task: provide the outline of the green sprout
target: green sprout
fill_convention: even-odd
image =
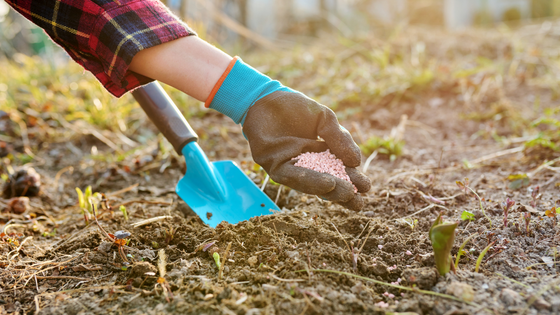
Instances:
[[[50,232],[43,232],[42,235],[44,237],[54,237],[56,234],[56,228],[55,228]]]
[[[475,236],[479,234],[478,233],[474,233],[476,234],[473,234],[466,239],[465,240],[461,245],[458,251],[455,262],[455,269],[457,269],[458,268],[459,260],[462,255],[466,253],[464,249],[464,248],[470,239],[471,239]]]
[[[451,254],[450,254],[455,238],[455,230],[458,224],[456,223],[443,222],[440,212],[429,231],[429,237],[432,243],[436,265],[437,269],[442,276],[448,273],[451,269],[455,270],[452,260]]]
[[[475,272],[477,273],[479,272],[479,268],[484,257],[488,251],[492,246],[495,243],[493,242],[487,246],[480,254],[476,262],[475,268]]]
[[[407,218],[403,219],[402,218],[402,223],[403,222],[410,226],[411,230],[414,230],[415,226],[417,225],[418,221],[417,219]]]
[[[125,206],[121,205],[119,208],[119,209],[123,214],[125,221],[128,221],[128,216],[127,211]]]
[[[483,215],[484,215],[489,222],[490,223],[490,227],[492,227],[492,222],[490,218],[486,215],[483,205],[483,202],[484,198],[482,198],[478,195],[474,189],[469,186],[469,179],[464,177],[464,181],[456,181],[457,186],[462,190],[466,192],[465,193],[468,197],[468,192],[469,190],[473,193],[475,197],[479,202],[479,206]]]
[[[101,194],[97,192],[92,194],[92,190],[91,186],[88,186],[83,193],[80,188],[76,187],[76,191],[78,195],[79,205],[81,211],[84,216],[84,218],[86,225],[89,224],[89,220],[92,216],[96,216],[97,205],[98,205],[102,198]]]
[[[474,221],[475,219],[475,218],[474,214],[466,210],[464,210],[461,215],[461,220],[466,221],[464,220]]]
[[[218,252],[214,252],[213,255],[214,260],[216,265],[219,270],[221,265],[220,260],[220,256]]]

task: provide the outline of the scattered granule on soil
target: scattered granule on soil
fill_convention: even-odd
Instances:
[[[346,171],[343,162],[339,159],[327,149],[326,151],[318,153],[312,152],[303,153],[293,159],[299,160],[293,165],[306,168],[319,172],[329,174],[347,181],[351,183],[354,188],[354,192],[357,193],[358,192],[357,188],[353,185],[351,180]]]

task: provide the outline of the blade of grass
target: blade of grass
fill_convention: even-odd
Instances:
[[[500,273],[496,273],[497,275],[502,277],[514,283],[522,286],[529,289],[530,287],[531,289],[531,287],[516,280],[510,278]]]
[[[458,251],[455,263],[455,267],[457,270],[458,266],[459,260],[461,256],[461,253],[463,249],[466,245],[470,239],[471,239],[475,236],[479,234],[477,233],[475,233],[467,238],[461,245]]]
[[[476,262],[475,272],[479,273],[479,268],[482,261],[487,252],[490,248],[495,242],[493,242],[487,246],[480,254]]]
[[[349,276],[381,285],[387,286],[407,291],[420,293],[428,295],[431,295],[452,300],[454,301],[461,302],[474,307],[481,307],[477,304],[472,302],[468,302],[454,296],[436,292],[414,288],[404,287],[406,286],[397,285],[365,277],[350,273],[341,271],[325,269],[313,269],[309,271],[317,272],[332,273]],[[298,270],[297,272],[308,272],[305,270]]]

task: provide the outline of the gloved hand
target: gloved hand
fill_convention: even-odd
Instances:
[[[353,140],[349,132],[340,126],[333,111],[300,93],[290,89],[271,79],[239,60],[233,60],[207,100],[206,105],[219,111],[232,118],[235,122],[243,124],[243,130],[248,140],[254,161],[262,166],[274,181],[302,192],[319,196],[325,199],[337,202],[352,210],[360,210],[365,203],[359,194],[355,194],[352,185],[348,182],[328,174],[321,173],[301,167],[294,166],[296,161],[291,159],[305,152],[321,152],[328,149],[344,162],[348,175],[360,193],[368,192],[371,185],[369,179],[355,168],[360,165],[361,159],[360,150]]]

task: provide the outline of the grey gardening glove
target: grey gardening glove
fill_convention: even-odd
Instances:
[[[322,152],[328,149],[342,161],[351,180],[361,194],[370,190],[371,184],[370,180],[356,168],[360,165],[361,159],[360,150],[347,130],[340,126],[333,111],[298,92],[286,91],[276,91],[257,100],[248,111],[243,126],[243,130],[249,142],[254,161],[263,167],[274,181],[305,193],[316,195],[328,200],[337,202],[351,210],[359,210],[363,208],[364,202],[361,196],[355,192],[351,183],[328,174],[321,173],[301,167],[293,166],[297,161],[291,159],[305,152]]]

